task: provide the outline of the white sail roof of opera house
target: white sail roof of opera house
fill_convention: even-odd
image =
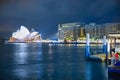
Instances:
[[[12,35],[9,39],[9,42],[41,42],[42,38],[41,39],[41,34],[39,34],[39,32],[33,30],[30,32],[25,26],[21,26],[20,29],[18,29],[15,33],[14,31]]]
[[[13,32],[12,37],[16,38],[17,39],[22,39],[26,37],[26,36],[30,34],[29,30],[24,26],[21,26],[20,29],[19,29],[15,32]]]

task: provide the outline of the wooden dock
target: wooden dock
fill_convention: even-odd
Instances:
[[[106,54],[102,53],[99,53],[101,54],[90,55],[89,59],[92,60],[94,60],[104,62],[106,61]],[[108,54],[108,60],[112,59],[110,58],[110,54]]]

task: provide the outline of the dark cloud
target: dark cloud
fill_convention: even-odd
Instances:
[[[40,33],[41,33],[47,37],[48,37],[57,32],[57,26],[59,23],[74,22],[99,22],[107,22],[111,21],[115,22],[116,21],[120,21],[120,4],[119,0],[0,0],[0,30],[1,34],[4,32],[11,32],[18,28],[19,28],[20,25],[24,25],[28,27],[29,29],[34,28],[40,31]],[[10,27],[12,29],[8,30],[4,29],[6,25]]]
[[[100,17],[105,15],[111,11],[112,11],[115,6],[116,6],[116,2],[110,0],[107,2],[104,1],[106,0],[96,0],[98,1],[94,1],[89,7],[88,10],[88,14],[93,16],[97,16]],[[109,4],[106,4],[107,3]]]

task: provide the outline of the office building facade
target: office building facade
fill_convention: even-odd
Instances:
[[[84,31],[84,25],[85,24],[81,23],[77,22],[79,23],[74,23],[60,24],[58,26],[58,40],[61,41],[67,40],[68,41],[75,41],[79,39],[79,37],[82,37],[80,36],[84,37],[85,35],[85,31],[84,33],[85,29]]]

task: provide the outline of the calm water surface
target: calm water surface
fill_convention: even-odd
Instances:
[[[0,44],[0,80],[108,80],[107,72],[107,68],[105,64],[105,63],[89,61],[85,60],[85,50],[84,46],[71,44],[73,45],[67,44],[58,44],[60,45],[41,43],[17,43],[11,44],[5,43],[7,44]],[[95,48],[97,47],[93,47],[93,49]]]

